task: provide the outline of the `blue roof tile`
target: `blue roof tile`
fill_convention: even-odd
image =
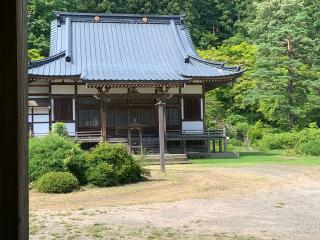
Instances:
[[[29,77],[77,77],[86,82],[95,81],[187,81],[197,78],[215,79],[220,78],[234,78],[242,74],[239,67],[224,67],[222,63],[215,63],[206,61],[199,58],[193,46],[188,28],[184,25],[182,16],[159,16],[100,14],[66,13],[56,12],[57,18],[51,25],[51,39],[50,56],[43,60],[31,62],[29,66]],[[142,21],[145,16],[148,22]],[[94,17],[99,15],[99,21]]]

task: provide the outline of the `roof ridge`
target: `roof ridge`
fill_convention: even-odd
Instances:
[[[184,16],[186,15],[166,15],[146,14],[133,14],[113,13],[98,13],[100,12],[93,13],[73,12],[53,11],[53,12],[57,17],[61,16],[78,17],[93,17],[97,16],[104,17],[117,17],[140,18],[147,17],[151,18],[168,19],[184,19]]]

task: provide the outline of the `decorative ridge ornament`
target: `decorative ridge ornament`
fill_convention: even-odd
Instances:
[[[148,16],[147,18],[146,16],[142,18],[142,21],[145,23],[149,22],[148,21]]]

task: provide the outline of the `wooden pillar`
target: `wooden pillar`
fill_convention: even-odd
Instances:
[[[226,152],[227,152],[227,139],[222,140],[224,141],[224,147],[223,151]]]
[[[53,107],[52,100],[52,89],[51,80],[48,81],[49,87],[49,93],[48,97],[49,103],[49,107],[48,111],[49,115],[49,131],[53,130],[52,129],[52,119],[53,121],[52,116]]]
[[[142,156],[143,152],[143,143],[142,134],[142,130],[143,129],[139,128],[139,132],[140,144],[140,153]]]
[[[219,139],[219,152],[222,152],[222,139]]]
[[[163,116],[164,128],[164,132],[165,136],[167,132],[166,126],[167,128],[166,121],[166,113],[167,111],[166,104],[164,104],[163,111],[164,111]],[[164,151],[167,152],[167,142],[165,137],[165,144],[164,149],[165,147]]]
[[[28,138],[27,90],[28,90],[27,72],[26,21],[27,23],[26,14],[25,1],[19,0],[2,0],[0,3],[0,8],[4,10],[0,17],[2,24],[0,43],[0,77],[1,81],[0,94],[0,139],[1,143],[0,152],[0,223],[0,239],[21,240],[28,240],[28,234],[28,165],[27,156],[28,146],[27,142]]]
[[[217,152],[216,151],[216,142],[213,138],[212,142],[213,148],[213,153]]]
[[[131,143],[131,130],[129,127],[128,132],[128,141],[129,153],[130,155],[132,150]]]
[[[165,166],[165,135],[164,128],[165,130],[164,115],[164,106],[165,104],[161,101],[157,104],[158,106],[158,111],[159,129],[159,144],[160,156],[160,160],[161,172],[165,172],[166,171]]]
[[[106,108],[106,102],[104,98],[102,97],[100,100],[100,107],[101,123],[101,131],[102,141],[105,142],[107,141],[107,125]]]
[[[210,153],[211,153],[211,144],[210,146],[211,141],[209,140],[207,140],[207,152]]]
[[[31,135],[34,136],[34,107],[31,107],[31,112],[32,118],[31,123],[32,121],[31,130]]]
[[[223,135],[224,137],[223,141],[224,147],[223,151],[226,152],[227,152],[227,139],[226,128],[223,128]]]

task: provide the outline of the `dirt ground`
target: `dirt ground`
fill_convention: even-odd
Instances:
[[[120,187],[99,189],[89,188],[70,194],[61,195],[43,194],[30,191],[30,239],[218,239],[222,240],[273,239],[316,240],[320,239],[320,167],[293,166],[281,165],[262,165],[242,167],[224,168],[189,165],[175,165],[169,167],[167,173],[161,175],[154,166],[151,181]]]

